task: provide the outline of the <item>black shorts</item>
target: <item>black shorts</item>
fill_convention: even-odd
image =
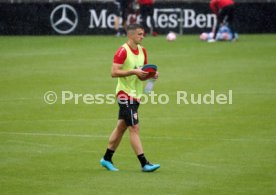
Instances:
[[[125,21],[126,23],[127,19],[129,12],[129,3],[131,3],[124,0],[123,1],[121,0],[116,0],[115,2],[114,0],[115,7],[114,14],[119,17],[121,16],[123,20],[124,23]]]
[[[121,13],[120,12],[121,8],[120,7],[120,3],[116,1],[114,1],[115,8],[114,9],[114,14],[119,17],[120,17]]]
[[[227,22],[232,24],[234,16],[234,5],[230,5],[228,6],[227,6],[221,9],[218,14],[218,24],[221,24],[223,22]]]
[[[131,102],[128,100],[118,100],[119,108],[119,114],[118,119],[123,119],[125,122],[127,126],[131,126],[135,125],[139,123],[138,116],[138,114],[139,102],[135,101],[135,100]]]

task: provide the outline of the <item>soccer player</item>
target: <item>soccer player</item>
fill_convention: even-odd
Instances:
[[[141,69],[142,65],[147,64],[147,54],[145,49],[140,45],[144,37],[144,31],[142,26],[138,24],[132,24],[127,27],[127,35],[128,39],[126,43],[121,46],[117,51],[114,57],[111,73],[111,77],[118,77],[118,82],[116,90],[119,107],[119,115],[116,127],[111,134],[109,138],[108,147],[103,157],[100,161],[101,165],[110,171],[119,171],[114,165],[112,161],[112,157],[118,146],[126,130],[129,129],[131,145],[140,162],[143,172],[153,172],[161,166],[158,164],[151,164],[145,157],[139,134],[139,125],[138,114],[139,100],[143,92],[143,82],[138,77],[143,79],[149,74]],[[155,80],[158,76],[158,73],[155,74]]]
[[[234,28],[233,28],[234,10],[234,1],[232,0],[211,0],[210,3],[210,7],[213,13],[215,13],[217,17],[217,24],[214,33],[214,39],[211,40],[210,42],[211,42],[215,41],[217,33],[221,25],[226,23],[227,21],[228,25],[228,26],[233,36],[232,40],[234,40],[236,39],[235,34]]]

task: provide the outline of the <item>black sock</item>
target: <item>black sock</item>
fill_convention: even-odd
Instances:
[[[112,157],[115,151],[111,150],[107,148],[106,152],[103,158],[105,158],[103,159],[111,162],[112,162]]]
[[[144,153],[137,156],[140,162],[142,167],[143,167],[147,164],[149,164],[149,163],[144,155],[144,154]]]

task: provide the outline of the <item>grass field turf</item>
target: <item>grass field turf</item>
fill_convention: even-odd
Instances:
[[[240,41],[232,43],[216,43],[210,44],[198,41],[198,36],[180,36],[176,42],[166,42],[164,36],[145,38],[143,45],[148,49],[149,62],[159,65],[160,79],[155,84],[155,92],[159,94],[165,93],[170,96],[170,103],[166,105],[155,105],[149,104],[140,106],[141,136],[146,154],[150,161],[161,164],[160,170],[151,174],[141,172],[138,161],[131,148],[127,133],[115,154],[114,161],[120,170],[116,173],[108,172],[98,164],[106,148],[108,137],[116,122],[118,105],[87,105],[83,103],[76,105],[72,102],[62,105],[60,97],[55,105],[47,105],[42,98],[45,92],[52,90],[60,94],[62,90],[85,94],[114,93],[117,80],[110,77],[110,70],[114,52],[126,39],[100,36],[64,37],[0,37],[0,83],[1,87],[0,102],[0,194],[140,194],[276,194],[276,140],[276,50],[275,35],[240,35]],[[219,93],[233,90],[233,105],[196,105],[176,104],[176,90],[186,91],[190,93],[209,93],[211,89]]]

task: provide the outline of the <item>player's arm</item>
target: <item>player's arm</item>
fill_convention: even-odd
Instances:
[[[126,50],[122,47],[120,47],[117,51],[114,57],[111,71],[111,75],[113,78],[116,77],[123,77],[127,76],[136,75],[139,77],[144,78],[148,73],[140,69],[124,70],[123,71],[122,67],[127,56],[127,54]]]
[[[113,62],[112,68],[111,71],[111,75],[113,78],[116,77],[123,77],[127,76],[136,75],[139,77],[144,78],[147,76],[148,72],[146,72],[140,69],[124,70],[122,70],[122,66],[124,65],[116,63]]]

